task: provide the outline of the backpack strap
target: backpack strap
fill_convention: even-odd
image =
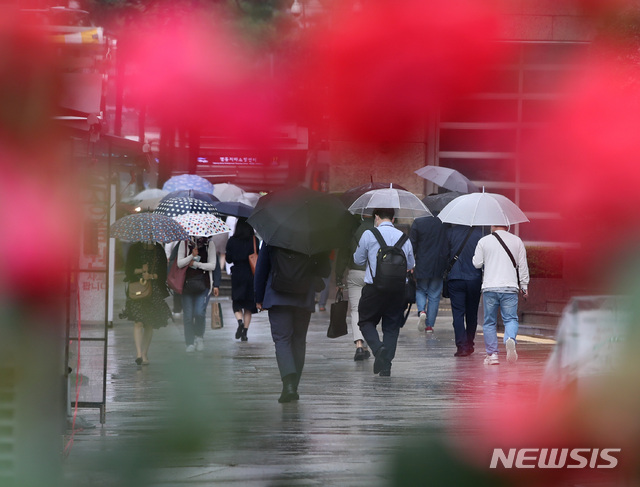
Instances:
[[[520,284],[519,269],[518,265],[517,265],[514,257],[510,250],[502,239],[496,232],[492,232],[492,234],[499,242],[505,250],[509,257],[516,271],[518,290],[520,291],[521,289]]]

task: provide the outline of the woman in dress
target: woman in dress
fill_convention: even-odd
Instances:
[[[247,334],[253,313],[257,312],[254,289],[253,276],[249,261],[249,255],[254,253],[254,244],[257,251],[258,243],[251,225],[244,219],[238,219],[233,236],[229,238],[226,248],[226,261],[231,264],[232,302],[232,307],[239,326],[234,337],[243,341],[248,341]]]
[[[125,281],[131,283],[141,279],[150,281],[152,290],[151,295],[141,299],[133,300],[127,295],[125,309],[122,316],[134,322],[134,341],[136,349],[136,356],[135,363],[139,365],[145,365],[149,364],[148,352],[152,338],[153,330],[166,326],[171,314],[169,307],[164,300],[169,294],[166,286],[167,268],[167,261],[164,249],[159,243],[147,242],[135,242],[128,251],[125,267]]]

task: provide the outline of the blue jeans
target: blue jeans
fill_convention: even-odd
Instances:
[[[196,336],[203,337],[205,330],[206,312],[210,296],[208,290],[198,294],[182,294],[183,317],[185,342],[187,346],[194,344],[194,340]]]
[[[416,279],[416,304],[418,312],[426,311],[426,326],[434,327],[437,314],[442,293],[443,283],[443,278],[429,278],[427,279]]]
[[[518,319],[517,315],[518,301],[518,293],[511,293],[483,292],[484,317],[483,330],[486,353],[490,355],[498,352],[497,327],[496,328],[497,321],[498,307],[500,310],[505,329],[504,338],[504,343],[509,338],[516,340],[518,329]]]

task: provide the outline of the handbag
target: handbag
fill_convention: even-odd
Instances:
[[[207,284],[208,278],[207,272],[201,271],[192,274],[188,274],[184,282],[183,290],[183,294],[200,294],[204,292],[209,289],[209,285]]]
[[[167,283],[168,287],[178,294],[182,294],[185,282],[186,273],[188,266],[180,268],[177,264],[177,255],[172,261],[167,277]],[[188,250],[185,244],[185,257],[186,257]]]
[[[253,246],[254,252],[248,256],[248,258],[252,274],[255,274],[255,270],[257,262],[258,256],[256,245],[256,239],[254,235],[253,240]]]
[[[348,334],[346,318],[348,309],[348,301],[344,300],[342,289],[338,289],[335,302],[331,304],[330,313],[330,320],[327,332],[327,337],[332,338],[337,338]]]
[[[133,300],[140,300],[149,297],[152,293],[151,280],[145,280],[141,278],[140,280],[129,283],[128,290],[128,297]]]
[[[221,303],[217,301],[213,301],[211,308],[211,329],[219,329],[224,327],[222,312]]]

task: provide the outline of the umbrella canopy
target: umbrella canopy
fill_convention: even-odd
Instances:
[[[414,218],[426,216],[433,216],[427,208],[414,194],[394,187],[372,190],[365,193],[356,199],[356,201],[349,207],[349,211],[355,214],[366,215],[372,215],[374,209],[379,208],[390,208],[395,209],[395,218]]]
[[[238,202],[246,204],[252,207],[255,207],[258,201],[261,196],[259,193],[251,192],[244,192],[242,196],[238,198]]]
[[[253,206],[238,202],[225,202],[221,201],[216,203],[213,205],[218,213],[221,215],[232,216],[242,218],[248,218],[254,210]]]
[[[460,192],[454,191],[448,191],[448,192],[430,195],[422,199],[422,201],[429,210],[435,215],[439,213],[445,206],[456,198],[465,194]]]
[[[223,221],[211,214],[201,213],[186,213],[175,217],[174,220],[186,231],[189,236],[204,237],[208,237],[219,234],[231,232],[230,227]]]
[[[162,189],[168,192],[193,189],[207,193],[213,193],[213,184],[207,180],[199,176],[192,174],[181,174],[183,175],[174,176],[167,180],[164,184]]]
[[[457,191],[463,193],[468,193],[481,191],[478,187],[462,174],[456,170],[440,166],[429,166],[429,165],[415,171],[419,176],[432,182],[443,188],[453,191]]]
[[[336,197],[301,187],[296,187],[271,193],[260,198],[248,222],[269,245],[280,247],[310,255],[340,247],[348,241],[353,224],[353,219],[344,206]]]
[[[388,188],[392,187],[396,189],[407,190],[403,187],[394,183],[372,182],[348,189],[340,196],[340,200],[344,203],[347,208],[354,203],[357,198],[367,192],[375,189],[379,189]]]
[[[127,199],[127,201],[141,201],[145,200],[158,198],[159,199],[167,195],[168,191],[162,189],[154,188],[149,188],[151,189],[146,189]]]
[[[215,185],[212,191],[213,195],[221,201],[238,201],[244,194],[244,190],[236,185],[229,183],[221,183]]]
[[[529,221],[525,214],[510,200],[504,196],[499,194],[482,192],[463,195],[455,199],[445,206],[438,216],[443,222],[462,225],[473,226],[506,226]]]
[[[175,217],[187,213],[205,213],[212,214],[216,213],[215,207],[209,203],[193,198],[181,197],[162,200],[153,213],[162,214],[171,217]]]
[[[146,212],[128,215],[118,220],[111,225],[110,236],[126,241],[135,242],[148,242],[152,241],[164,243],[188,239],[188,233],[174,220],[166,216],[153,213]]]
[[[203,201],[210,204],[220,201],[210,193],[203,192],[197,190],[189,189],[187,190],[181,190],[173,191],[165,195],[164,199],[183,197],[194,198]]]

